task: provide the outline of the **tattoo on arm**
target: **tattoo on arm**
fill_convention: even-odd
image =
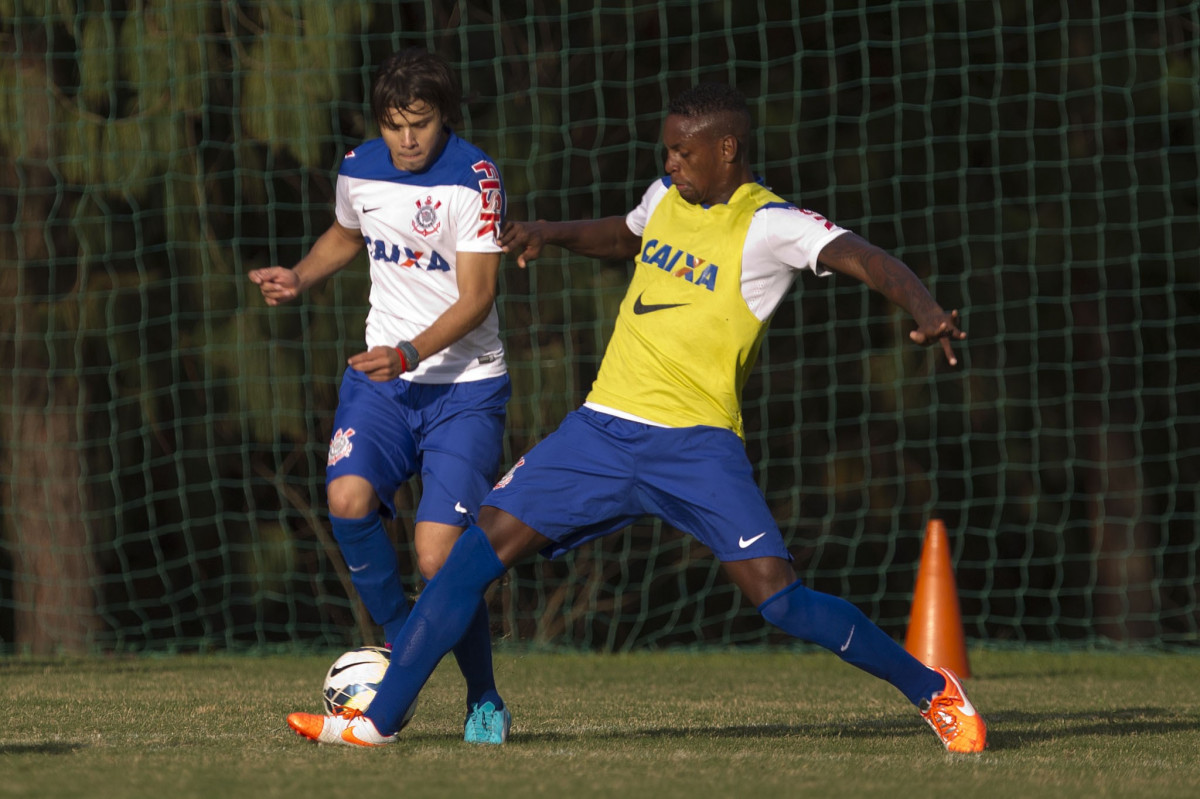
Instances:
[[[836,238],[825,247],[820,258],[823,264],[837,271],[856,278],[916,316],[924,309],[937,304],[919,279],[903,262],[855,234],[847,233]]]

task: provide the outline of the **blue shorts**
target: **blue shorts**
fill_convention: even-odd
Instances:
[[[552,558],[629,525],[646,515],[656,516],[707,546],[719,561],[735,561],[770,556],[791,560],[777,525],[754,478],[742,440],[732,431],[713,427],[663,428],[626,420],[583,407],[569,414],[558,429],[521,458],[481,503],[504,510],[556,543],[541,553]]]
[[[507,376],[453,384],[422,384],[400,379],[383,382],[372,381],[361,372],[348,368],[343,375],[327,464],[326,484],[343,475],[361,476],[373,485],[387,519],[395,516],[394,495],[400,485],[419,472],[423,488],[414,520],[466,526],[474,521],[480,502],[496,479],[502,455],[503,433],[511,383]]]

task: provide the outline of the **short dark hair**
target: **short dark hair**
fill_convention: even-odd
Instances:
[[[751,123],[751,115],[746,99],[742,93],[733,86],[719,83],[701,83],[682,92],[672,99],[668,107],[668,114],[692,118],[727,113],[740,117],[748,130]]]
[[[385,59],[376,72],[371,93],[371,107],[373,118],[381,128],[387,127],[392,110],[408,108],[415,104],[423,102],[438,110],[446,122],[452,125],[461,122],[461,91],[456,77],[444,58],[420,48],[408,48],[397,52]]]

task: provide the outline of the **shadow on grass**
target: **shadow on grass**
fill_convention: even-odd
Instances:
[[[1005,711],[985,715],[988,725],[988,750],[1019,749],[1042,745],[1048,741],[1081,737],[1102,736],[1108,737],[1153,736],[1182,733],[1200,733],[1200,714],[1161,707],[1132,707],[1100,711],[1054,712]]]
[[[527,732],[515,729],[510,740],[538,744],[559,744],[590,740],[633,741],[641,739],[658,739],[662,740],[696,738],[733,739],[778,739],[814,737],[877,739],[909,734],[920,735],[931,734],[922,719],[910,719],[895,718],[876,721],[861,721],[838,723],[830,722],[807,724],[776,724],[660,727],[640,728],[612,727],[608,729],[591,728],[577,732],[551,730],[538,732]],[[437,733],[426,732],[414,734],[405,733],[403,737],[413,740],[424,739],[429,742],[451,737]]]
[[[927,734],[928,730],[924,721],[917,717],[913,719],[894,718],[875,721],[859,721],[839,723],[733,725],[717,726],[597,730],[593,729],[580,733],[550,732],[530,733],[514,732],[513,737],[521,740],[552,743],[588,739],[633,740],[641,738],[652,739],[692,738],[757,739],[775,739],[801,737],[881,738],[907,734]]]
[[[44,742],[42,743],[14,743],[0,744],[0,756],[7,755],[36,754],[61,755],[71,754],[87,748],[85,744],[68,742]]]
[[[1118,737],[1164,735],[1178,733],[1200,733],[1200,716],[1193,714],[1181,715],[1171,708],[1139,707],[1112,710],[1069,713],[1011,711],[985,715],[988,725],[988,751],[995,752],[1041,746],[1047,741],[1096,736]],[[823,737],[867,740],[908,736],[921,737],[933,735],[923,720],[914,713],[912,717],[890,717],[881,719],[784,725],[780,724],[655,728],[604,731],[592,730],[576,734],[562,732],[514,733],[514,740],[546,743],[565,742],[590,738],[619,740],[706,737],[732,739],[769,739],[799,737]]]

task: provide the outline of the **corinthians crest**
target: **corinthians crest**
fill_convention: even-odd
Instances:
[[[441,204],[440,200],[436,202],[428,195],[423,203],[419,200],[415,203],[418,209],[412,221],[412,227],[415,232],[426,237],[435,234],[440,228],[440,221],[437,214],[437,210]]]

